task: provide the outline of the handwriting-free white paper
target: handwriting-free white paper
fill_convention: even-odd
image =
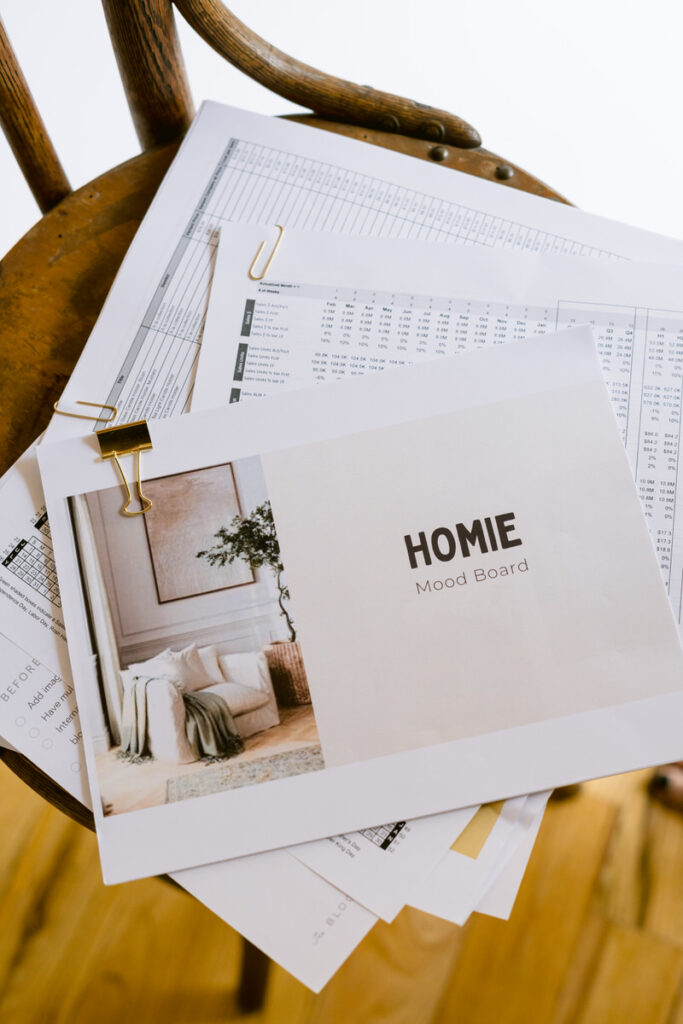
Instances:
[[[97,815],[105,879],[112,881],[366,827],[373,821],[417,817],[672,758],[681,741],[671,721],[681,703],[681,650],[588,330],[579,330],[429,364],[293,394],[151,425],[154,449],[145,455],[147,479],[262,455],[306,664],[326,769],[129,814]],[[97,460],[94,439],[80,439],[39,449],[86,740],[94,717],[97,697],[65,499],[68,495],[112,487],[111,467]],[[468,564],[472,590],[464,591],[447,568],[410,570],[403,537],[495,511],[515,512],[524,550]],[[98,785],[92,748],[88,768],[92,786]]]
[[[174,876],[185,888],[315,992],[321,989],[375,924],[376,917],[283,850],[275,850],[254,856],[184,871]]]
[[[417,882],[408,900],[411,906],[461,925],[465,922],[505,862],[506,847],[513,839],[514,830],[522,812],[526,797],[504,802],[496,821],[479,854],[475,857],[450,849],[429,875]]]
[[[549,796],[548,792],[529,795],[524,810],[516,825],[517,835],[511,845],[510,856],[501,866],[501,870],[480,898],[474,909],[478,912],[503,919],[509,918],[526,870],[543,818]]]

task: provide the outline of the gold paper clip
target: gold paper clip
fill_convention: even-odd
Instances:
[[[67,412],[58,408],[59,400],[54,403],[53,408],[56,413],[64,416],[100,422],[101,421],[109,423],[113,422],[116,418],[118,414],[117,407],[104,403],[83,401],[77,400],[75,404],[109,410],[113,414],[107,417],[103,416],[93,416],[82,414]]]
[[[142,451],[149,450],[153,448],[146,420],[143,420],[95,431],[102,459],[113,458],[126,491],[126,500],[120,511],[123,515],[134,516],[146,513],[152,506],[152,501],[143,495],[142,490],[140,459]],[[118,456],[136,454],[137,474],[136,488],[141,507],[138,511],[128,511],[132,498],[131,491]]]
[[[254,281],[259,281],[264,279],[269,269],[283,237],[284,229],[283,225],[277,224],[276,226],[279,230],[279,234],[272,251],[261,272],[260,275],[255,274],[255,268],[263,251],[266,244],[265,239],[261,244],[253,261],[249,269],[248,274],[249,278]]]

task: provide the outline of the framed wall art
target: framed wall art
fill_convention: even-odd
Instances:
[[[197,557],[197,553],[215,543],[215,533],[222,526],[228,526],[241,511],[232,467],[230,463],[145,481],[145,492],[152,500],[152,508],[143,516],[159,602],[163,603],[251,583],[256,579],[248,563],[240,560],[224,566],[213,566],[205,559]]]

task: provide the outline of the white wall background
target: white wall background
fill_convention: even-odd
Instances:
[[[277,605],[277,591],[273,574],[266,568],[256,571],[253,583],[200,594],[164,603],[159,602],[143,517],[128,520],[120,515],[121,489],[115,486],[87,496],[90,513],[122,666],[154,656],[167,647],[178,649],[195,642],[200,647],[210,643],[220,644],[220,653],[259,650],[272,640],[287,637],[287,631]],[[235,483],[242,511],[249,512],[268,497],[260,459],[248,458],[233,463]],[[205,542],[199,535],[197,547]],[[223,525],[219,517],[215,529]]]
[[[683,210],[679,183],[683,166],[683,132],[680,119],[683,6],[675,0],[494,0],[423,0],[419,5],[401,0],[347,0],[338,7],[315,0],[232,0],[233,11],[275,45],[331,73],[449,109],[470,121],[482,134],[484,145],[533,172],[585,209],[665,233],[683,236]],[[98,0],[0,0],[0,13],[73,187],[135,154],[138,148]],[[264,113],[286,113],[296,108],[247,79],[211,51],[179,18],[181,38],[195,101],[210,97]],[[38,211],[5,142],[0,135],[0,253],[7,251],[38,217]]]

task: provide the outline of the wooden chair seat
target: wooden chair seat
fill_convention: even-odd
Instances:
[[[177,148],[174,144],[148,151],[111,170],[68,196],[47,214],[15,245],[0,264],[0,343],[4,355],[0,366],[0,406],[3,412],[0,428],[2,471],[6,470],[46,426],[51,416],[53,404],[63,390],[93,326],[126,251]]]

